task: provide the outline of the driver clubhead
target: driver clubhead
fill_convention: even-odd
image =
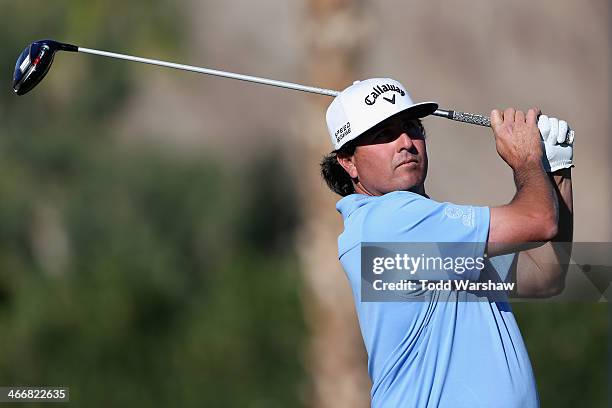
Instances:
[[[78,47],[73,45],[61,43],[53,40],[40,40],[32,43],[23,51],[17,60],[13,77],[13,89],[17,95],[23,95],[31,90],[45,77],[51,66],[55,53],[60,50],[65,51],[78,52]]]

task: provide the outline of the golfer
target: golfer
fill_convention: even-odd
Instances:
[[[569,255],[568,244],[552,246],[552,242],[571,242],[573,221],[571,173],[573,150],[566,122],[540,114],[539,109],[491,111],[491,122],[497,152],[514,173],[516,192],[509,204],[496,207],[484,207],[437,202],[427,195],[425,188],[428,165],[425,131],[419,119],[433,113],[438,104],[428,102],[415,104],[402,84],[386,77],[358,81],[340,93],[329,106],[326,119],[334,150],[321,163],[322,175],[330,188],[343,197],[336,205],[344,220],[344,230],[338,240],[340,261],[351,284],[362,335],[368,355],[368,371],[372,381],[371,398],[373,407],[535,407],[539,405],[536,385],[529,357],[507,298],[500,301],[477,292],[442,298],[430,293],[420,301],[369,302],[362,299],[361,244],[365,242],[431,242],[482,243],[479,255],[487,260],[483,269],[468,278],[472,281],[495,278],[499,281],[517,281],[513,295],[524,297],[549,297],[562,291]],[[477,181],[459,180],[466,185],[477,188]],[[466,161],[479,160],[468,155]]]

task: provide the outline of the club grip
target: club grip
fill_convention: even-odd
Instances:
[[[488,127],[492,126],[491,125],[490,118],[487,116],[476,114],[449,110],[437,109],[433,114],[433,115],[447,118],[456,121]],[[575,135],[574,130],[568,129],[566,136],[566,143],[572,143],[574,139]]]
[[[490,118],[487,116],[476,114],[461,112],[454,111],[450,111],[450,118],[453,120],[473,124],[487,127],[491,126]]]

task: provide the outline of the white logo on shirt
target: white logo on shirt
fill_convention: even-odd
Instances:
[[[452,219],[456,219],[462,217],[463,213],[462,209],[458,207],[454,206],[447,206],[445,209],[445,215]]]
[[[467,213],[463,215],[462,219],[463,225],[470,227],[474,227],[475,222],[474,217],[475,219],[475,212],[473,207],[469,207]]]
[[[468,207],[464,209],[457,206],[451,206],[446,207],[444,211],[446,216],[452,219],[461,219],[463,225],[470,227],[474,227],[475,219],[474,221],[475,213],[473,207]]]

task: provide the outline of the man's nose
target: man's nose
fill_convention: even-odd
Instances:
[[[395,142],[397,147],[397,151],[401,151],[402,149],[411,150],[414,145],[413,142],[412,138],[405,132],[403,132],[396,140]]]

